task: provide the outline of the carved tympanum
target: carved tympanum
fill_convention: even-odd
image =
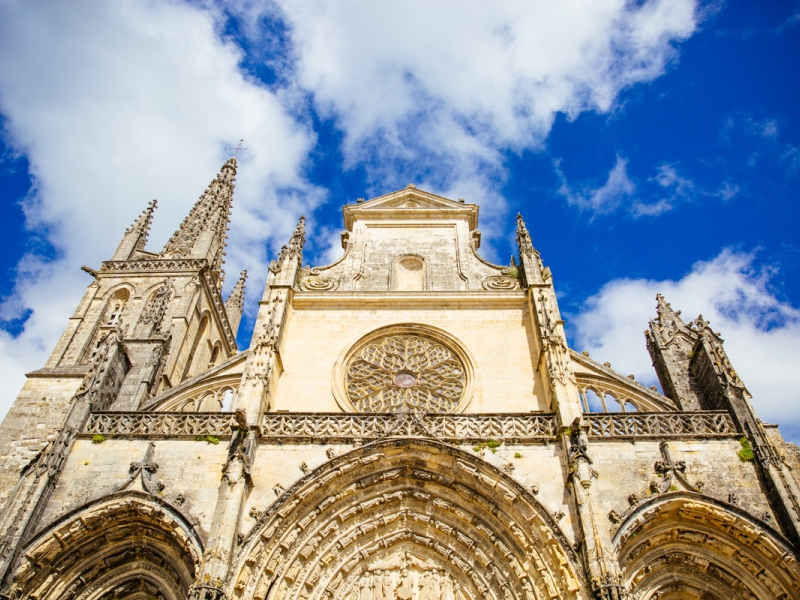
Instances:
[[[394,412],[408,410],[430,412],[453,412],[459,404],[466,388],[466,377],[464,365],[456,353],[439,342],[417,335],[392,335],[372,341],[351,358],[346,368],[345,389],[349,400],[358,412]]]

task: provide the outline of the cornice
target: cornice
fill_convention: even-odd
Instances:
[[[505,309],[523,309],[527,307],[525,292],[520,290],[499,291],[491,290],[477,290],[462,292],[400,292],[396,291],[378,292],[327,291],[321,292],[295,291],[292,297],[292,307],[302,309],[325,309],[371,307],[369,308],[404,309],[408,308],[438,310],[443,308],[458,309],[498,308]]]

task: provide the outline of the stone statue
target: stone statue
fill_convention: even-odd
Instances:
[[[373,586],[372,577],[371,573],[367,571],[362,576],[359,582],[359,589],[358,600],[373,600],[373,595],[372,590]]]
[[[455,600],[455,596],[454,591],[453,582],[449,574],[445,573],[441,579],[441,596],[442,600]]]
[[[382,570],[377,569],[373,572],[372,583],[372,600],[385,600],[385,597],[383,593],[383,579]]]
[[[434,578],[439,576],[435,572],[425,571],[420,578],[419,583],[419,600],[440,600],[438,580]]]
[[[407,569],[403,569],[401,572],[399,584],[396,591],[396,596],[398,600],[411,600],[413,592],[413,580],[412,576]]]
[[[395,600],[394,587],[394,580],[393,576],[391,572],[387,570],[388,571],[384,571],[381,582],[382,586],[382,596],[383,600]]]

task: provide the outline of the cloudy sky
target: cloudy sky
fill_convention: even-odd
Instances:
[[[656,382],[641,333],[655,313],[655,293],[660,292],[690,319],[701,313],[723,334],[731,360],[743,378],[763,419],[780,423],[785,436],[800,441],[800,400],[791,377],[800,362],[800,77],[800,4],[796,2],[658,0],[446,1],[155,1],[61,2],[0,0],[0,180],[2,252],[0,256],[0,413],[7,411],[27,372],[42,365],[91,279],[78,268],[109,258],[122,233],[153,197],[160,200],[150,246],[159,249],[242,137],[228,264],[228,288],[242,267],[250,271],[248,311],[238,341],[247,347],[267,261],[289,236],[300,213],[310,218],[306,262],[322,265],[337,256],[342,204],[392,191],[412,182],[426,190],[480,204],[485,256],[506,265],[514,248],[514,215],[522,211],[545,262],[552,268],[572,345],[648,384]]]

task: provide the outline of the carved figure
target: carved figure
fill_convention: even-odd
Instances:
[[[406,568],[401,571],[399,583],[396,592],[396,597],[400,600],[409,600],[412,598],[413,590],[413,580],[412,576]]]
[[[444,573],[441,579],[441,596],[442,600],[455,600],[455,592],[454,588],[453,581],[448,573]]]
[[[365,572],[361,577],[359,581],[359,589],[358,600],[373,600],[373,580],[371,572]]]

